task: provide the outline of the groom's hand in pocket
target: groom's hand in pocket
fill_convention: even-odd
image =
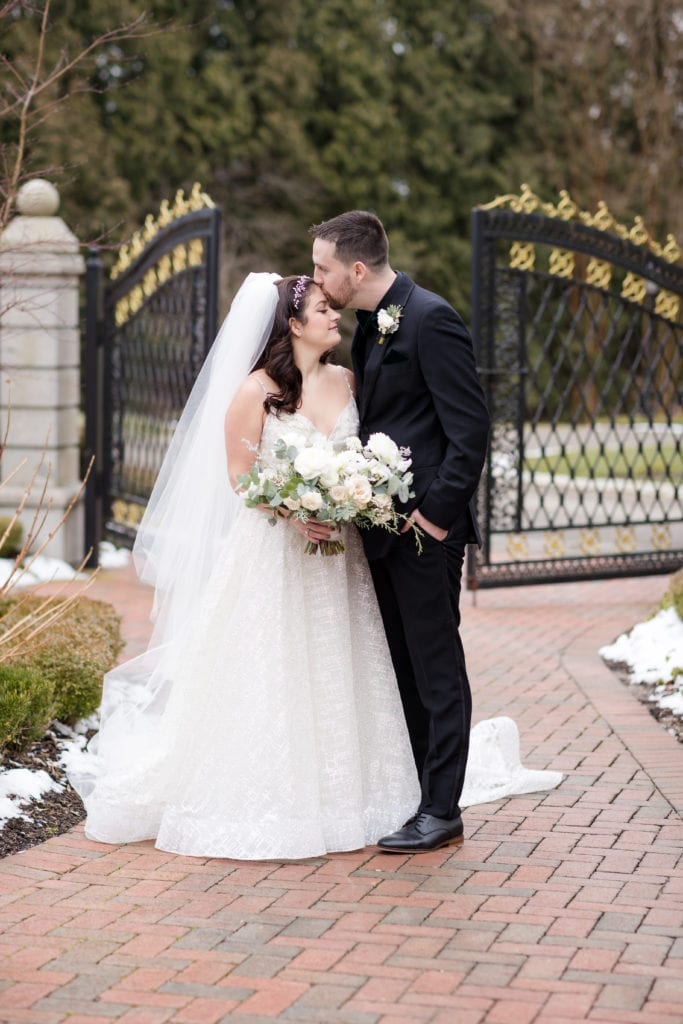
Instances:
[[[419,509],[415,509],[408,517],[408,521],[404,523],[400,533],[406,533],[411,527],[411,521],[421,528],[427,534],[439,542],[442,542],[448,534],[448,530],[441,528],[427,519],[420,513]]]

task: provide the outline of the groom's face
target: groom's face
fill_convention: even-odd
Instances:
[[[325,294],[330,304],[334,309],[353,308],[353,300],[357,290],[355,276],[353,272],[354,265],[346,265],[335,256],[336,244],[328,240],[316,238],[313,243],[313,259],[314,271],[313,278]]]

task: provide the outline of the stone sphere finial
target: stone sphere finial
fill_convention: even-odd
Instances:
[[[39,217],[54,216],[59,208],[60,198],[57,188],[47,180],[41,179],[31,179],[23,184],[18,191],[16,202],[17,209],[21,215]]]

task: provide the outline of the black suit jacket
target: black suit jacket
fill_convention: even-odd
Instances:
[[[469,542],[482,543],[472,503],[485,459],[489,428],[489,417],[476,369],[471,338],[460,316],[443,298],[416,285],[408,276],[400,272],[377,309],[394,304],[403,307],[398,329],[380,345],[376,328],[365,335],[360,326],[355,333],[352,350],[360,418],[360,436],[364,444],[371,433],[380,431],[390,436],[398,445],[411,447],[415,497],[405,506],[397,506],[403,513],[418,507],[425,517],[440,527],[448,530],[465,514],[470,522]],[[368,558],[382,557],[398,539],[380,527],[361,531]]]

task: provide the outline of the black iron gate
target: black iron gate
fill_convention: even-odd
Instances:
[[[98,251],[91,251],[86,277],[86,456],[95,455],[95,467],[86,496],[86,549],[94,548],[90,565],[96,564],[99,540],[104,537],[125,545],[131,545],[175,426],[216,331],[220,213],[197,184],[187,197],[179,190],[172,205],[164,201],[157,217],[148,216],[143,229],[120,251],[108,284],[102,289],[102,262]]]
[[[484,540],[481,551],[470,550],[467,581],[470,589],[486,586],[669,572],[683,565],[683,393],[683,267],[679,248],[671,235],[663,247],[652,241],[639,218],[630,229],[616,222],[603,203],[594,215],[580,211],[565,192],[557,205],[543,203],[525,185],[520,196],[506,196],[473,212],[473,336],[492,419],[491,445],[477,500]]]

